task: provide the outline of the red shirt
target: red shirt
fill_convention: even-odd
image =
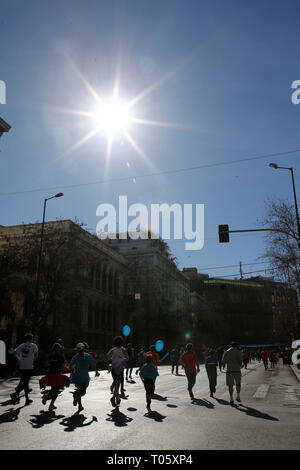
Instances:
[[[198,364],[199,363],[197,354],[192,351],[183,354],[180,359],[181,363],[182,363],[186,373],[194,374],[197,370],[196,369],[196,364]]]
[[[150,351],[146,354],[148,355],[152,354],[152,363],[156,368],[156,370],[160,361],[160,357],[158,353],[155,351]]]
[[[268,352],[266,351],[262,351],[261,354],[261,356],[263,360],[267,360],[268,358]]]

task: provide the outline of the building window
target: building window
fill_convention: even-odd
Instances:
[[[93,287],[94,283],[94,269],[95,269],[94,265],[91,265],[89,269],[89,283],[90,287]]]
[[[102,305],[101,314],[101,329],[103,329],[104,330],[106,325],[104,324],[106,323],[105,318],[105,304]]]
[[[111,296],[113,293],[113,274],[111,271],[109,275],[108,288],[108,292]]]
[[[93,328],[93,312],[92,305],[89,301],[88,308],[88,328]]]
[[[106,292],[107,276],[107,272],[105,266],[103,270],[102,281],[102,291],[105,292]]]
[[[119,277],[117,273],[115,273],[114,280],[114,291],[117,298],[119,295]]]
[[[96,289],[101,289],[101,282],[100,284],[101,278],[101,269],[100,264],[97,264],[96,268],[95,281],[95,285]]]
[[[99,318],[100,314],[99,309],[99,304],[100,303],[96,302],[95,309],[95,329],[99,329]]]

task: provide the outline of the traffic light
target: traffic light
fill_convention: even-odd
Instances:
[[[229,242],[229,226],[227,225],[219,225],[219,241],[220,243]]]

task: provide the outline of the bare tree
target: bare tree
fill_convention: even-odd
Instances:
[[[266,214],[261,222],[264,226],[278,231],[269,231],[265,237],[266,243],[266,251],[264,257],[270,262],[270,266],[275,269],[279,279],[290,286],[299,290],[300,282],[299,274],[300,268],[300,254],[298,244],[298,232],[294,206],[285,200],[267,200],[265,204],[266,210]]]

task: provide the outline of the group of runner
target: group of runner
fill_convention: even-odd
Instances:
[[[65,357],[63,340],[59,339],[54,344],[48,357],[46,375],[39,380],[39,384],[42,391],[42,402],[45,406],[49,400],[49,411],[56,409],[55,402],[58,396],[65,387],[74,384],[73,405],[78,407],[78,412],[83,411],[82,398],[86,393],[90,380],[89,372],[91,367],[95,372],[95,376],[99,376],[94,355],[90,353],[88,344],[83,341],[77,343],[74,355],[68,364]],[[246,367],[244,353],[238,349],[238,343],[232,342],[231,347],[220,354],[220,350],[209,348],[204,355],[204,359],[211,397],[216,393],[217,377],[217,369],[226,368],[226,384],[229,390],[230,404],[234,406],[233,392],[234,384],[236,388],[236,401],[241,402],[240,394],[241,386],[241,367]],[[132,380],[132,374],[134,366],[134,349],[130,343],[125,346],[122,336],[117,336],[113,342],[113,347],[107,352],[107,358],[113,381],[110,388],[112,395],[110,400],[113,407],[120,407],[121,398],[125,398],[124,373],[126,369],[126,381]],[[26,406],[33,402],[29,397],[30,390],[29,382],[33,372],[34,362],[38,354],[38,347],[33,341],[33,335],[29,332],[25,337],[25,341],[15,349],[14,356],[18,361],[20,376],[20,381],[11,397],[12,403],[18,403],[21,390],[24,390]],[[151,401],[154,395],[156,379],[159,375],[158,368],[160,357],[156,350],[155,345],[151,345],[149,349],[143,346],[138,354],[139,366],[136,371],[143,383],[146,394],[146,403],[147,411],[151,412]],[[187,343],[186,348],[176,347],[170,351],[171,371],[179,375],[178,369],[181,364],[187,379],[187,387],[192,403],[195,399],[193,392],[197,374],[200,370],[200,361],[192,343]],[[275,353],[262,350],[261,357],[265,366],[270,358],[271,364],[276,364],[277,357]],[[70,376],[65,375],[70,372]]]

